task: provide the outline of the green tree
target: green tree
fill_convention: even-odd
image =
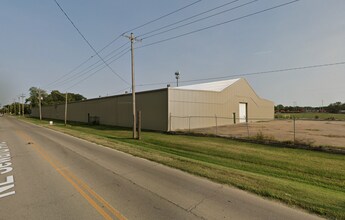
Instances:
[[[65,94],[63,94],[57,90],[53,90],[47,97],[47,104],[51,105],[56,104],[61,104],[65,102]]]
[[[32,107],[37,107],[39,103],[39,92],[41,93],[42,101],[42,105],[47,104],[47,97],[48,95],[46,91],[38,88],[36,87],[31,87],[29,90],[30,94],[29,98],[26,99],[26,103],[30,103]]]
[[[284,110],[284,106],[282,104],[278,104],[280,105],[275,106],[275,110],[276,112],[280,112],[280,111]]]
[[[50,105],[61,104],[65,103],[65,93],[61,93],[60,91],[56,90],[51,91],[50,95],[44,90],[40,89],[36,87],[32,87],[29,89],[30,95],[30,97],[26,99],[26,103],[30,103],[32,108],[33,107],[37,107],[39,103],[39,90],[41,93],[42,101],[42,105]],[[80,94],[68,93],[68,102],[72,102],[77,101],[86,100],[86,98]]]
[[[71,97],[71,101],[80,101],[85,100],[87,99],[83,96],[79,94],[76,94],[72,93],[68,95],[70,96],[68,97]]]
[[[335,102],[337,103],[332,103],[328,106],[326,108],[328,112],[333,113],[339,113],[340,110],[343,110],[344,105],[345,107],[345,102],[343,105],[341,102]]]

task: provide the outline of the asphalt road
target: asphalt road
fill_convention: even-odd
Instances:
[[[318,219],[318,217],[288,207],[282,204],[270,201],[240,190],[227,186],[219,184],[149,161],[142,159],[44,128],[26,123],[10,117],[0,117],[0,219],[103,219]]]

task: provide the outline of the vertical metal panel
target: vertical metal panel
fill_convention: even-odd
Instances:
[[[132,105],[131,94],[124,95],[88,100],[79,102],[69,103],[69,113],[68,111],[69,121],[83,122],[88,123],[88,115],[100,117],[100,124],[128,127],[132,126]],[[168,100],[167,89],[159,90],[147,92],[137,93],[137,110],[142,110],[142,128],[144,129],[159,130],[166,131],[168,127]],[[60,105],[48,106],[43,106],[42,111],[43,118],[62,120],[64,119],[64,104]],[[38,118],[38,110],[34,108],[31,115]]]
[[[192,127],[198,128],[215,126],[212,118],[216,115],[219,117],[226,117],[223,119],[219,119],[216,124],[220,125],[233,124],[233,120],[225,119],[226,118],[232,118],[234,112],[238,118],[239,112],[239,102],[248,103],[248,109],[247,114],[252,118],[257,118],[274,119],[274,106],[273,102],[260,98],[249,85],[246,80],[240,79],[229,87],[220,92],[208,91],[184,90],[171,88],[169,96],[170,113],[174,116],[186,117],[191,116],[199,116],[199,121],[195,118],[191,120]],[[188,129],[184,120],[180,118],[172,122],[172,130],[181,129]]]

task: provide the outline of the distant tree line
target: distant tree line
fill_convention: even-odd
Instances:
[[[312,112],[319,112],[338,113],[344,113],[345,111],[345,103],[337,102],[333,103],[330,104],[330,105],[322,107],[315,107],[307,106],[303,107],[299,106],[285,106],[281,104],[275,106],[275,112],[286,113],[293,113]]]
[[[337,102],[335,103],[333,103],[327,106],[326,108],[327,112],[334,113],[339,113],[345,111],[345,103]]]
[[[45,90],[40,89],[36,87],[31,87],[29,90],[30,94],[29,98],[26,99],[26,103],[30,103],[31,107],[37,107],[39,104],[39,96],[41,96],[41,104],[44,105],[48,105],[61,104],[65,103],[65,93],[62,93],[57,90],[53,90],[49,95]],[[86,98],[80,94],[68,93],[67,98],[67,102],[72,102],[86,100]]]
[[[39,103],[39,93],[41,96],[41,102],[42,106],[46,105],[50,105],[61,104],[65,103],[65,99],[66,97],[65,93],[62,93],[57,90],[53,90],[49,95],[45,90],[40,89],[36,87],[32,87],[29,89],[30,95],[25,101],[24,106],[24,113],[26,114],[30,114],[31,112],[31,108],[36,107],[38,107]],[[4,113],[6,112],[17,115],[22,114],[22,112],[23,104],[18,102],[14,102],[12,103],[4,106],[0,110],[0,112]],[[72,102],[86,100],[86,98],[80,94],[68,93],[67,98],[67,102]]]

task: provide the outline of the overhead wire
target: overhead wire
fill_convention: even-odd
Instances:
[[[143,48],[150,46],[168,41],[179,38],[196,33],[202,31],[217,27],[223,25],[240,20],[246,18],[259,14],[269,11],[286,6],[297,2],[301,0],[294,0],[292,1],[281,4],[262,10],[252,13],[242,16],[229,20],[212,25],[204,27],[204,28],[197,29],[193,31],[188,32],[178,35],[160,40],[150,43],[137,47],[136,48],[136,49]]]
[[[78,78],[78,76],[83,75],[83,73],[88,71],[91,68],[97,64],[101,62],[101,60],[99,60],[97,61],[85,68],[75,73],[71,76],[67,78],[63,79],[61,79],[48,87],[49,88],[53,86],[58,86],[70,80],[72,80],[76,78]],[[104,59],[106,59],[105,61],[107,62],[123,52],[125,50],[127,50],[127,48],[124,49],[114,55],[113,56],[112,54],[125,46],[129,44],[129,42],[126,42],[126,43],[114,50],[105,56]],[[112,55],[109,59],[108,57],[111,55]],[[100,64],[103,65],[103,63]]]
[[[97,70],[93,72],[81,80],[71,86],[65,89],[68,90],[74,87],[83,82],[98,72],[104,69],[105,68],[106,68],[105,64],[104,66]],[[122,57],[130,51],[131,50],[126,50],[126,51],[114,60],[111,61],[110,64],[114,62]]]
[[[79,78],[96,69],[101,66],[104,66],[103,70],[106,66],[102,63],[101,64],[99,60],[98,62],[94,63],[86,68],[78,72],[72,76],[54,85],[56,86],[60,86],[64,84],[68,83]],[[117,60],[117,59],[122,57],[123,52],[130,50],[128,49],[130,48],[125,48],[116,54],[112,56],[108,59],[107,58],[106,62],[112,63]],[[114,60],[112,59],[115,58]],[[96,65],[97,64],[99,65]]]
[[[272,73],[276,73],[292,71],[308,69],[312,69],[326,67],[341,65],[345,65],[345,61],[341,61],[341,62],[328,63],[322,64],[318,64],[306,66],[294,67],[279,69],[264,71],[254,72],[239,74],[230,75],[226,76],[216,77],[205,78],[189,80],[180,80],[179,82],[183,83],[190,82],[206,81],[213,80],[227,79],[231,78],[247,76],[259,75]],[[175,83],[175,81],[171,81],[167,82],[155,83],[137,84],[137,86],[145,86],[160,85],[172,83]]]
[[[248,2],[241,5],[236,6],[232,8],[224,10],[208,16],[192,21],[185,24],[180,25],[169,29],[164,31],[159,32],[142,38],[143,40],[146,39],[159,35],[175,30],[192,24],[208,19],[225,13],[242,7],[249,5],[258,1],[260,0],[254,0],[249,2]]]
[[[198,0],[194,2],[192,2],[192,3],[182,7],[169,13],[168,13],[157,18],[147,22],[143,24],[131,29],[126,31],[127,32],[123,32],[125,33],[123,34],[131,32],[138,29],[153,23],[159,20],[169,16],[183,10],[184,9],[185,9],[198,3],[202,1],[203,0]]]
[[[120,79],[124,82],[129,85],[129,82],[128,82],[116,72],[114,71],[112,67],[110,67],[108,63],[105,62],[105,61],[99,54],[86,38],[81,32],[71,19],[60,5],[57,1],[58,0],[54,0],[54,1],[63,13],[68,20],[69,20],[72,25],[77,31],[79,34],[84,40],[93,51],[102,61],[111,71],[112,72]]]
[[[69,75],[70,75],[75,71],[81,67],[83,65],[93,58],[93,56],[90,57],[86,60],[80,64],[76,67],[72,69],[72,70],[58,78],[45,86],[43,87],[51,87],[49,86],[53,85],[62,79],[68,76]]]
[[[175,10],[159,17],[140,25],[136,27],[130,29],[126,31],[119,35],[99,50],[96,52],[100,53],[104,50],[122,37],[124,33],[130,32],[138,29],[142,27],[146,26],[159,20],[169,16],[173,14],[183,10],[196,4],[202,1],[203,0],[198,0]],[[86,60],[84,61],[76,67],[74,68],[66,74],[65,74],[54,81],[48,84],[47,86],[51,86],[51,85],[69,75],[78,69],[82,66],[89,61],[94,58],[95,55],[97,55],[95,52],[94,55],[93,55]]]
[[[238,6],[218,13],[214,15],[209,16],[206,18],[212,17],[219,14],[224,13],[228,11],[236,9],[244,6],[255,2],[259,0],[255,0],[250,2],[249,2]],[[217,7],[206,11],[209,12],[213,10],[218,9],[225,6],[238,1],[240,0],[236,0],[231,2],[230,2]],[[85,74],[99,67],[101,65],[99,65],[86,72],[85,73]],[[91,67],[96,64],[100,62],[99,60],[98,62],[97,62],[90,66]],[[205,18],[192,22],[194,23],[200,20],[207,19]],[[197,14],[200,15],[205,13],[207,12],[204,12],[202,13]],[[69,79],[64,80],[66,81]],[[196,16],[191,16],[194,17]],[[184,20],[186,20],[185,18]],[[83,73],[82,75],[84,75]]]

